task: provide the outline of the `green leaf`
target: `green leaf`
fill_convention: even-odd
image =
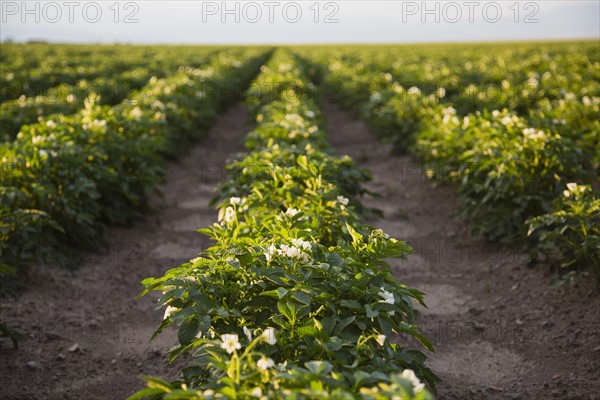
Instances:
[[[288,291],[287,289],[280,287],[276,290],[276,291],[279,298],[281,299],[285,297],[287,295]]]
[[[390,322],[384,317],[379,316],[378,319],[379,325],[382,333],[387,337],[391,337],[392,333],[392,326]]]
[[[343,345],[343,341],[338,337],[335,337],[335,336],[330,338],[326,345],[329,351],[333,352],[337,352],[341,349]]]
[[[276,304],[280,313],[284,315],[289,321],[293,321],[294,319],[294,313],[290,310],[288,308],[287,303],[281,301]]]
[[[317,375],[325,375],[329,373],[333,368],[333,367],[329,362],[325,361],[313,361],[305,363],[305,367],[311,372]]]
[[[232,399],[236,399],[237,397],[237,391],[232,387],[224,387],[219,390],[219,392],[222,394],[227,398]]]
[[[348,231],[352,238],[352,242],[355,247],[357,246],[363,242],[363,237],[348,223],[346,223],[346,227]]]
[[[337,323],[337,327],[336,331],[338,334],[344,330],[344,329],[356,319],[356,317],[354,314],[353,316],[346,318],[342,320]]]
[[[146,388],[139,391],[127,398],[127,400],[139,400],[144,399],[149,397],[166,393],[166,391],[158,388]]]
[[[369,318],[374,318],[378,316],[379,314],[378,312],[373,310],[369,305],[365,305],[366,316]]]
[[[356,301],[354,300],[343,300],[340,302],[340,306],[349,308],[354,309],[362,309],[362,305]]]
[[[178,338],[179,342],[183,345],[187,345],[191,343],[195,338],[199,330],[198,322],[196,318],[190,318],[182,323],[179,329],[178,334]]]
[[[311,324],[312,325],[306,325],[301,327],[297,329],[297,333],[301,336],[317,336],[319,332],[315,326]]]
[[[326,317],[320,321],[323,327],[323,331],[329,336],[332,332],[336,324],[336,320],[331,317]]]
[[[300,319],[306,317],[310,312],[311,311],[311,307],[307,305],[303,305],[299,307],[296,312],[296,319]]]
[[[297,300],[301,303],[306,305],[310,305],[311,303],[311,296],[305,293],[299,292],[292,292],[292,297]]]
[[[150,388],[159,389],[168,392],[174,389],[172,385],[164,380],[159,378],[153,377],[144,377],[143,379],[147,382],[147,386]]]

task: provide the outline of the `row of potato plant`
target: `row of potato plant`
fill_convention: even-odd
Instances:
[[[147,378],[148,387],[130,398],[210,399],[214,398],[313,399],[431,399],[425,383],[434,389],[437,378],[424,364],[426,357],[421,351],[407,349],[408,338],[432,351],[432,347],[415,324],[417,313],[413,303],[423,303],[423,294],[402,284],[392,276],[387,259],[404,257],[413,251],[407,243],[391,238],[382,231],[360,223],[361,184],[370,178],[368,172],[357,167],[348,156],[338,157],[327,143],[321,115],[314,98],[315,88],[287,51],[279,49],[252,86],[248,98],[258,126],[246,138],[247,154],[236,156],[228,165],[230,178],[220,186],[218,223],[198,231],[209,236],[216,243],[199,257],[167,272],[163,277],[146,279],[144,294],[154,291],[163,292],[157,307],[166,307],[164,319],[156,334],[173,324],[178,325],[178,344],[170,350],[170,360],[190,353],[193,359],[181,372],[180,379],[170,383],[157,378]]]
[[[354,46],[315,49],[330,62],[323,66],[327,70],[330,66],[357,71],[357,75],[347,85],[368,85],[375,91],[378,84],[391,81],[396,82],[403,87],[426,95],[435,94],[445,102],[453,105],[461,116],[482,110],[482,103],[489,110],[507,108],[520,114],[527,114],[529,110],[537,108],[541,102],[559,100],[568,92],[580,98],[587,96],[588,100],[600,94],[600,55],[597,41],[581,41],[577,42],[549,43],[428,45],[378,46]],[[365,104],[371,93],[356,93],[344,98],[344,102]]]
[[[163,78],[174,74],[178,68],[183,69],[184,65],[199,68],[207,65],[216,52],[213,48],[197,48],[193,61],[174,57],[168,61],[160,61],[160,51],[148,54],[146,58],[129,60],[125,66],[116,63],[110,69],[110,65],[97,72],[97,78],[89,80],[82,79],[73,84],[61,83],[43,92],[29,97],[25,94],[21,94],[19,98],[3,102],[0,106],[0,140],[12,140],[23,125],[34,123],[41,117],[50,118],[50,114],[71,114],[80,111],[84,106],[86,100],[103,105],[115,105],[127,98],[133,96],[133,92],[142,88],[154,77]],[[191,61],[187,64],[181,64],[186,61]],[[79,61],[70,61],[76,64]]]
[[[504,50],[504,58],[495,57],[498,64],[511,66],[503,76],[483,55],[471,54],[466,63],[441,50],[431,58],[409,66],[403,60],[395,62],[402,49],[381,56],[392,67],[384,68],[381,60],[371,63],[361,48],[349,48],[336,58],[324,49],[301,50],[317,61],[317,69],[328,83],[335,88],[340,101],[360,114],[373,128],[376,134],[391,142],[399,152],[409,151],[423,161],[428,175],[443,182],[459,182],[459,192],[463,200],[462,208],[474,231],[496,240],[528,242],[535,258],[542,252],[555,264],[594,274],[600,279],[600,216],[593,212],[588,216],[588,202],[596,203],[600,168],[600,85],[593,67],[598,65],[597,46],[583,43],[547,45],[542,49],[524,45],[517,51]],[[571,230],[572,219],[551,217],[562,208],[565,195],[573,185],[585,188],[586,196],[572,197],[567,201],[579,203],[575,209],[586,211],[572,218],[581,221],[581,229]],[[454,89],[459,81],[468,86],[496,82],[499,94],[492,99],[476,95],[466,98],[445,88],[453,84]],[[496,70],[494,74],[473,74],[473,64],[483,71]],[[568,240],[559,240],[561,233],[570,231]],[[515,95],[513,87],[524,87]],[[403,75],[402,66],[406,66],[408,77]],[[347,63],[352,57],[358,62]]]
[[[84,108],[86,101],[104,105],[116,105],[130,95],[135,90],[142,88],[154,76],[151,70],[139,68],[134,70],[125,72],[115,77],[108,78],[104,77],[97,78],[92,81],[81,80],[75,85],[62,84],[48,90],[45,94],[32,97],[21,95],[19,99],[7,101],[0,105],[0,140],[13,140],[23,125],[35,123],[41,117],[50,118],[50,114],[73,114]]]
[[[202,57],[198,58],[198,53],[222,50],[224,47],[121,45],[87,45],[3,43],[0,58],[0,67],[3,73],[0,77],[0,103],[17,99],[21,96],[32,97],[43,95],[50,89],[62,84],[74,85],[83,80],[91,81],[101,77],[112,77],[136,67],[151,66],[159,77],[166,76],[172,72],[174,63],[184,66],[200,67],[199,61],[204,62]],[[176,61],[172,55],[177,54]]]
[[[101,106],[88,100],[82,112],[70,115],[55,115],[36,124],[25,126],[14,141],[0,145],[2,168],[0,196],[0,253],[2,266],[6,270],[32,263],[57,262],[66,266],[74,266],[79,260],[80,249],[98,251],[105,248],[103,236],[106,224],[127,224],[144,212],[148,211],[147,196],[163,178],[164,168],[163,156],[176,155],[191,141],[202,137],[220,109],[233,100],[235,90],[250,81],[267,55],[265,50],[235,49],[219,54],[205,69],[185,68],[165,79],[152,79],[141,91],[115,107]]]

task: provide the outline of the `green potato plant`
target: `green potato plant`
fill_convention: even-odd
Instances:
[[[356,167],[349,158],[335,156],[326,141],[317,107],[309,97],[293,103],[282,91],[272,99],[261,98],[261,106],[256,108],[258,128],[247,136],[248,156],[231,163],[239,172],[220,186],[218,223],[198,231],[209,236],[215,244],[195,259],[167,272],[163,277],[145,279],[143,295],[153,291],[161,291],[158,307],[166,307],[164,318],[155,335],[174,323],[178,325],[178,344],[169,351],[171,361],[189,352],[193,361],[181,371],[180,379],[170,383],[154,378],[147,378],[147,387],[130,398],[247,398],[254,397],[311,399],[315,398],[364,399],[383,398],[391,392],[403,399],[431,399],[425,384],[434,389],[438,379],[425,364],[426,355],[401,343],[405,335],[413,338],[428,350],[434,350],[431,344],[419,331],[415,301],[423,305],[423,293],[407,287],[392,276],[387,259],[404,257],[413,251],[407,243],[391,238],[380,230],[362,224],[356,201],[364,192],[358,183],[369,179],[368,173]],[[281,81],[283,71],[286,80],[307,82],[308,76],[288,52],[277,51],[256,81]]]
[[[532,250],[558,262],[559,267],[566,270],[574,270],[584,274],[588,268],[600,283],[600,200],[589,185],[582,185],[572,182],[567,184],[562,195],[556,199],[551,212],[538,216],[527,221],[529,229],[527,234],[535,241]]]
[[[319,78],[337,89],[340,104],[358,113],[382,139],[392,143],[397,151],[409,151],[421,161],[428,176],[441,181],[455,183],[462,198],[462,210],[475,232],[495,240],[527,244],[528,219],[554,212],[553,204],[561,201],[563,188],[572,181],[597,187],[597,179],[600,174],[600,132],[599,120],[600,90],[598,44],[590,42],[523,44],[518,46],[494,45],[410,46],[392,48],[349,46],[332,51],[328,48],[296,48],[296,56],[320,74]],[[558,261],[571,259],[572,252],[562,245],[551,254]],[[593,231],[595,226],[593,218],[582,222],[585,231]],[[589,250],[596,255],[599,251],[593,246]]]
[[[80,257],[80,249],[98,251],[105,248],[103,235],[106,224],[127,224],[148,210],[147,197],[163,179],[164,167],[162,156],[173,156],[181,152],[187,143],[204,135],[218,110],[235,99],[222,94],[231,92],[225,85],[241,86],[247,84],[269,52],[262,49],[233,49],[231,55],[215,56],[211,66],[204,69],[184,68],[172,76],[162,79],[154,78],[141,90],[126,101],[113,107],[102,106],[89,99],[81,111],[70,115],[56,115],[35,124],[24,126],[14,142],[6,143],[0,147],[0,158],[2,162],[2,185],[0,189],[0,251],[3,263],[17,269],[24,264],[56,262],[66,266],[76,266]],[[205,89],[211,85],[224,90],[206,93]],[[244,64],[237,60],[242,56],[248,57]]]

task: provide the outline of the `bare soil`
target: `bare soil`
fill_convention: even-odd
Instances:
[[[206,139],[193,148],[177,162],[169,165],[166,183],[161,188],[165,198],[153,198],[151,203],[159,212],[158,216],[144,219],[131,228],[110,228],[109,233],[110,251],[101,255],[89,254],[79,269],[73,272],[51,265],[32,268],[29,288],[17,298],[2,300],[1,319],[28,336],[17,351],[4,339],[0,351],[0,399],[62,399],[123,399],[145,386],[138,376],[151,375],[174,379],[177,368],[169,367],[165,351],[176,343],[175,330],[167,331],[150,343],[149,339],[161,320],[162,314],[155,310],[156,296],[149,295],[139,300],[134,299],[144,287],[139,283],[143,278],[162,276],[165,271],[196,256],[207,245],[205,237],[195,232],[198,228],[210,225],[216,220],[216,211],[208,205],[216,184],[225,178],[224,165],[227,155],[243,149],[242,140],[248,130],[244,108],[236,105],[220,117]]]
[[[422,309],[420,324],[437,349],[429,356],[431,368],[441,376],[438,399],[503,399],[600,399],[600,295],[591,282],[580,281],[574,285],[550,289],[548,268],[528,268],[526,255],[512,247],[503,247],[469,235],[465,222],[455,217],[459,205],[454,186],[434,186],[409,156],[390,157],[390,148],[375,139],[364,124],[329,103],[325,108],[331,140],[342,154],[347,154],[372,171],[374,180],[367,186],[382,195],[382,199],[366,199],[367,204],[383,209],[386,218],[368,221],[395,237],[410,242],[417,251],[405,261],[393,261],[393,272],[400,281],[426,292],[427,309]],[[164,353],[175,341],[174,331],[166,332],[150,343],[149,338],[163,315],[154,310],[156,295],[136,300],[142,278],[162,275],[164,271],[196,256],[208,243],[193,230],[213,223],[217,215],[208,205],[215,184],[226,176],[223,168],[226,156],[242,149],[241,140],[247,131],[244,109],[238,105],[220,117],[207,140],[190,150],[189,155],[170,165],[163,199],[153,199],[153,205],[160,210],[158,217],[148,217],[130,229],[110,228],[111,252],[100,256],[91,254],[81,268],[73,272],[51,266],[32,269],[30,287],[16,299],[2,300],[1,318],[29,336],[17,351],[5,340],[0,349],[0,399],[122,399],[143,387],[138,375],[156,375],[173,379],[177,368],[169,367]]]
[[[420,325],[436,347],[436,352],[429,355],[429,366],[444,380],[439,386],[438,400],[533,399],[600,399],[600,294],[591,281],[581,281],[572,286],[549,288],[548,283],[551,278],[548,266],[528,267],[528,256],[515,248],[498,245],[470,235],[465,221],[456,217],[459,207],[455,186],[434,186],[411,156],[390,157],[390,147],[383,145],[370,134],[367,126],[333,104],[326,104],[325,111],[331,141],[342,154],[348,154],[373,173],[373,179],[368,188],[383,195],[381,199],[366,199],[365,204],[381,209],[386,217],[368,222],[394,237],[409,242],[416,250],[405,261],[394,261],[393,273],[401,281],[426,293],[427,309],[421,308]]]

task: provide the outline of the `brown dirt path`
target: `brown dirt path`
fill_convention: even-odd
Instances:
[[[383,195],[382,199],[365,201],[385,212],[385,218],[368,222],[393,236],[413,244],[416,252],[405,261],[394,261],[394,275],[403,282],[427,293],[426,299],[429,309],[422,309],[420,325],[436,347],[436,353],[430,355],[429,365],[444,380],[439,386],[439,399],[475,400],[600,399],[600,294],[591,282],[579,282],[574,286],[548,287],[549,275],[546,268],[533,269],[528,267],[526,255],[513,248],[500,246],[469,235],[465,222],[455,218],[459,203],[453,186],[433,186],[410,156],[391,157],[389,147],[378,142],[364,124],[332,104],[326,104],[325,109],[331,141],[342,154],[348,154],[373,173],[373,180],[367,187]]]
[[[195,229],[209,225],[216,220],[216,212],[208,206],[215,184],[224,178],[224,162],[229,154],[243,149],[242,139],[247,132],[245,110],[238,104],[220,117],[206,140],[191,149],[188,155],[169,165],[166,183],[161,189],[165,199],[152,199],[153,206],[159,209],[159,215],[139,221],[132,229],[114,228],[109,229],[110,252],[100,256],[89,255],[78,271],[71,272],[52,266],[32,269],[30,287],[18,299],[2,300],[1,319],[29,337],[18,350],[13,350],[8,341],[3,341],[0,350],[0,398],[29,400],[78,399],[124,399],[144,386],[138,375],[155,375],[167,378],[174,377],[175,368],[169,368],[165,352],[176,340],[173,332],[166,332],[150,343],[149,338],[160,322],[162,314],[154,309],[157,296],[150,295],[137,301],[133,298],[143,289],[139,282],[146,277],[163,275],[164,271],[196,256],[206,244]],[[68,351],[76,343],[80,349]]]

